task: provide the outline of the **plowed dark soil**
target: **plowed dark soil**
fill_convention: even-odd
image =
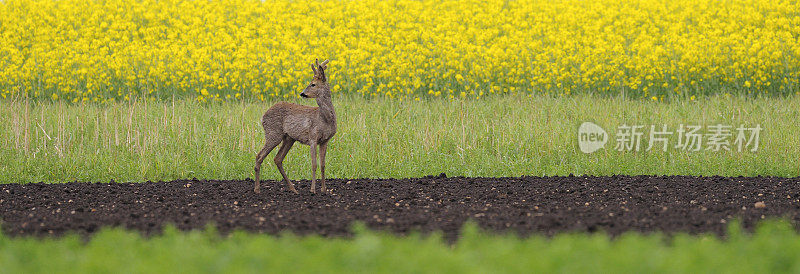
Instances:
[[[332,193],[311,195],[308,181],[299,182],[300,195],[290,193],[282,183],[267,180],[260,195],[253,193],[253,181],[183,180],[168,182],[126,183],[0,184],[0,214],[3,232],[9,235],[56,235],[71,231],[86,235],[106,226],[124,227],[141,231],[146,234],[157,233],[169,222],[181,229],[203,228],[209,223],[215,224],[220,232],[226,233],[236,229],[270,233],[289,231],[299,234],[348,235],[353,221],[362,221],[372,228],[400,233],[415,231],[442,231],[447,238],[454,239],[465,221],[471,219],[487,230],[548,235],[564,231],[591,232],[600,231],[615,235],[628,231],[710,233],[723,234],[731,220],[738,218],[747,229],[759,220],[771,217],[785,217],[796,223],[800,220],[800,178],[750,178],[663,176],[474,178],[449,178],[441,176],[406,179],[336,179],[327,181]]]

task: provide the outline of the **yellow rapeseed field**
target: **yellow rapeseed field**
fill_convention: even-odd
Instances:
[[[520,93],[562,95],[579,93],[616,94],[655,99],[672,96],[687,97],[712,93],[756,93],[789,94],[797,93],[800,74],[800,0],[554,0],[550,1],[506,0],[365,0],[272,0],[156,0],[1,0],[0,5],[0,94],[4,98],[24,96],[75,102],[187,97],[203,101],[282,98],[298,95],[311,76],[309,64],[313,58],[331,59],[330,70],[334,92],[404,99],[478,97],[499,93]]]

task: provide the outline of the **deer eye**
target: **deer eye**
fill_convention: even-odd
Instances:
[[[315,85],[316,84],[311,84],[311,87],[314,87]]]

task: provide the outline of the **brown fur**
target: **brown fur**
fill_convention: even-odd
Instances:
[[[314,76],[311,82],[301,93],[301,97],[315,98],[318,106],[314,107],[285,102],[278,102],[267,110],[261,120],[265,133],[265,145],[256,157],[255,170],[255,192],[260,194],[260,168],[264,159],[278,144],[282,144],[274,159],[276,165],[291,191],[298,193],[293,184],[288,178],[283,168],[282,163],[286,155],[296,141],[310,146],[312,179],[311,192],[315,194],[317,159],[317,146],[319,146],[319,153],[321,172],[321,191],[325,194],[325,160],[328,142],[336,134],[336,117],[331,99],[331,92],[325,74],[328,61],[320,63],[316,61],[312,66]]]

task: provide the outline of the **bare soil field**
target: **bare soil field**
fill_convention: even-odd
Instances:
[[[786,218],[797,224],[800,219],[800,178],[654,176],[471,178],[440,176],[404,179],[328,179],[329,193],[313,195],[309,192],[310,181],[301,181],[297,184],[300,196],[289,192],[284,183],[268,180],[263,183],[261,195],[253,193],[253,181],[181,180],[166,182],[112,183],[0,184],[0,225],[6,235],[60,235],[68,232],[89,235],[103,227],[121,227],[138,230],[145,234],[159,233],[165,225],[172,224],[183,230],[203,228],[213,223],[221,233],[242,230],[274,234],[287,231],[302,235],[347,236],[354,222],[361,221],[371,228],[399,233],[441,231],[447,239],[457,239],[460,228],[470,219],[488,231],[549,235],[562,232],[601,232],[616,236],[627,231],[672,233],[676,232],[724,234],[730,221],[739,219],[745,228],[752,228],[759,220],[772,217]]]

